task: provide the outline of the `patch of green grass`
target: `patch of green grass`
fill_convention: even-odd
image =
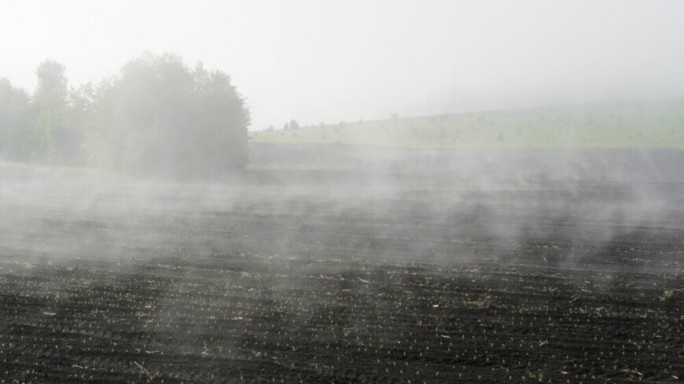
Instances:
[[[344,144],[407,148],[431,148],[486,147],[491,148],[548,147],[625,148],[684,148],[684,99],[664,102],[605,104],[570,106],[546,107],[440,115],[303,127],[296,130],[282,130],[252,132],[252,141],[259,143],[328,144]]]

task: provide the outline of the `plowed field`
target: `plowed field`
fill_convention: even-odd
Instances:
[[[684,219],[678,207],[680,184],[597,182],[507,184],[484,188],[421,188],[417,183],[402,189],[345,184],[298,188],[264,183],[235,186],[104,187],[85,178],[77,187],[53,182],[50,188],[23,179],[3,186],[0,253],[0,383],[213,383],[236,382],[290,383],[621,382],[681,382],[684,378]]]

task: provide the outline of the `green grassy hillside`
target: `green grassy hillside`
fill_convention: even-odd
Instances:
[[[626,148],[633,147],[656,148],[684,148],[684,99],[664,102],[639,102],[614,104],[544,107],[392,119],[375,121],[343,122],[338,124],[304,127],[294,130],[280,130],[252,132],[252,141],[260,143],[330,143],[411,148],[500,147],[587,147]]]

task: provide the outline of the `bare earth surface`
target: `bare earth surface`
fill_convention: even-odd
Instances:
[[[602,160],[602,169],[575,162],[559,178],[547,172],[555,158],[542,154],[507,169],[511,159],[489,158],[490,172],[478,162],[478,175],[459,167],[426,174],[415,161],[410,170],[356,164],[354,169],[306,168],[302,162],[268,168],[279,160],[257,154],[254,167],[238,185],[185,185],[134,181],[74,172],[2,167],[0,203],[0,383],[203,383],[246,382],[281,383],[628,382],[684,382],[684,187],[675,173],[681,154],[592,154],[591,161]],[[669,158],[669,164],[651,169],[642,159]],[[621,163],[621,174],[605,172]]]

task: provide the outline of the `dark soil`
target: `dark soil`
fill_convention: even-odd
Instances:
[[[87,181],[78,189],[54,182],[49,190],[24,182],[13,189],[3,188],[0,253],[0,383],[214,383],[237,382],[291,383],[620,382],[679,382],[684,380],[684,216],[676,203],[681,184],[608,180],[510,183],[483,188],[450,186],[442,189],[417,183],[367,185],[338,184],[288,185],[262,168],[258,183],[239,188],[174,186],[147,188],[120,185],[104,188]]]

